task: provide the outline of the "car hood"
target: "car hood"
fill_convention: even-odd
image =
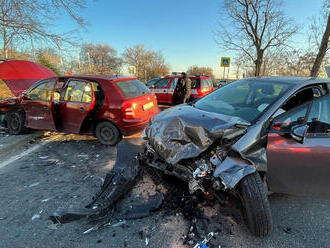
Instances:
[[[185,159],[193,158],[198,156],[217,140],[222,139],[232,140],[233,139],[243,135],[250,123],[238,118],[201,110],[187,104],[183,104],[166,110],[157,115],[151,120],[150,124],[145,130],[143,134],[153,148],[167,163],[174,164],[178,163],[180,160]]]

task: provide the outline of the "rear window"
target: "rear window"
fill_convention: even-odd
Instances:
[[[192,84],[192,88],[200,88],[213,87],[213,84],[211,79],[205,79],[195,78],[191,78]]]
[[[213,87],[213,83],[211,79],[201,79],[201,86],[202,88],[209,87]]]
[[[134,80],[130,81],[122,81],[114,82],[119,89],[121,91],[125,98],[129,98],[133,97],[140,96],[146,93],[149,93],[150,91],[144,84],[137,80]]]

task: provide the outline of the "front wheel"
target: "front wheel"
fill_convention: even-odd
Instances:
[[[24,133],[26,131],[25,124],[25,114],[23,110],[15,110],[8,113],[7,112],[6,118],[7,126],[9,134],[17,135],[20,134]]]
[[[95,135],[98,140],[104,145],[107,145],[114,146],[121,141],[122,137],[121,133],[120,132],[116,126],[110,122],[105,121],[101,121],[103,122],[98,123],[95,129]]]
[[[265,188],[264,184],[259,174],[256,172],[247,176],[242,179],[239,186],[242,205],[243,205],[243,211],[249,230],[255,235],[260,237],[264,237],[270,234],[272,227],[272,217],[270,207]]]

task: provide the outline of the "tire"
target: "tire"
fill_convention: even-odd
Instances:
[[[25,124],[25,114],[24,110],[15,110],[8,113],[7,112],[6,118],[6,122],[9,134],[15,135],[22,134],[26,131]]]
[[[104,145],[107,145],[114,146],[121,141],[122,137],[122,135],[119,130],[115,125],[110,122],[106,121],[102,121],[96,125],[95,131],[95,135],[98,140]]]
[[[263,182],[259,174],[256,172],[243,178],[240,183],[240,195],[243,208],[243,213],[247,223],[247,225],[252,234],[259,237],[265,237],[271,233],[272,227],[272,217],[269,202],[267,197],[267,193]]]

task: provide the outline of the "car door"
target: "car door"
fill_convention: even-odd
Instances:
[[[95,104],[93,89],[92,83],[86,81],[73,79],[68,81],[65,87],[65,91],[63,99],[60,102],[61,130],[68,133],[79,133],[82,124],[88,114],[93,108]]]
[[[174,103],[173,98],[176,87],[178,80],[178,78],[172,78],[172,79],[169,84],[169,87],[167,91],[165,102],[168,104],[172,104]]]
[[[268,165],[267,180],[270,191],[300,195],[330,196],[330,182],[329,178],[330,172],[330,95],[328,95],[315,99],[310,103],[305,104],[291,111],[282,114],[275,119],[268,135],[267,155]],[[307,132],[302,143],[298,142],[290,133],[293,127],[298,125],[307,126]]]
[[[23,96],[22,103],[26,113],[26,126],[29,128],[43,130],[48,130],[55,131],[55,126],[52,109],[52,104],[54,87],[57,79],[48,79],[39,83],[35,87],[31,89]]]
[[[169,78],[164,78],[162,79],[161,79],[157,82],[156,82],[152,88],[152,92],[156,94],[157,100],[157,101],[162,103],[166,103],[168,89],[169,83],[171,79]]]

